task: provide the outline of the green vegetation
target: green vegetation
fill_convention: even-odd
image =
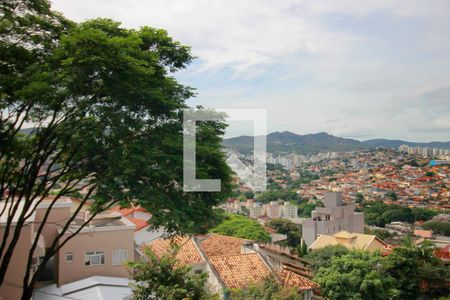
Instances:
[[[372,253],[361,251],[352,251],[334,246],[309,253],[306,258],[311,260],[316,282],[320,284],[324,295],[331,299],[416,299],[421,296],[428,297],[438,297],[449,293],[449,286],[450,270],[438,259],[433,256],[434,247],[429,243],[424,243],[417,247],[409,240],[405,240],[401,246],[396,248],[388,256],[383,256],[376,252]]]
[[[211,294],[204,288],[208,277],[207,273],[194,274],[190,274],[191,268],[186,266],[179,266],[175,257],[178,250],[175,246],[173,250],[169,254],[158,257],[147,247],[144,251],[145,259],[135,262],[128,263],[128,266],[133,274],[135,282],[132,285],[132,293],[131,300],[165,299],[172,300],[192,299],[207,300],[217,300],[221,298],[217,295]]]
[[[333,246],[325,246],[324,248],[309,252],[307,254],[305,257],[310,263],[310,266],[316,275],[321,267],[327,267],[333,257],[339,257],[350,252],[347,248],[341,245],[337,245]]]
[[[365,233],[368,234],[376,235],[379,238],[383,240],[389,239],[390,238],[394,236],[395,235],[386,230],[380,229],[372,229],[374,230],[368,229],[366,226],[365,231]]]
[[[360,203],[364,202],[365,198],[364,200],[364,197],[362,193],[358,193],[356,194],[355,203],[361,204]]]
[[[241,215],[233,214],[226,213],[224,221],[211,229],[210,230],[211,233],[215,233],[223,235],[236,237],[248,239],[263,242],[267,242],[271,241],[271,237],[258,222],[254,220]]]
[[[297,251],[298,256],[300,257],[304,257],[308,254],[308,250],[307,246],[305,242],[302,243],[302,244],[298,246]]]
[[[269,277],[261,283],[256,285],[252,285],[242,289],[234,289],[230,290],[228,294],[230,299],[243,300],[299,300],[303,299],[303,296],[297,292],[297,290],[293,288],[288,288],[282,287],[275,278]]]
[[[290,247],[295,248],[299,246],[300,245],[301,237],[302,237],[301,232],[301,225],[293,223],[294,222],[284,219],[272,219],[267,225],[272,228],[276,230],[277,232],[278,233],[287,235],[287,240],[285,244]]]
[[[422,208],[416,208],[410,209],[410,208],[398,205],[387,205],[380,201],[374,202],[363,202],[363,211],[365,215],[365,220],[366,224],[370,225],[374,225],[380,227],[384,227],[388,223],[396,221],[400,221],[405,222],[412,223],[415,221],[421,220],[426,221],[430,219],[434,216],[438,214],[438,212]]]
[[[395,279],[387,276],[380,271],[382,267],[380,263],[382,257],[378,254],[373,254],[362,251],[352,251],[339,257],[332,258],[329,266],[320,268],[315,278],[316,282],[320,285],[324,296],[334,300],[361,299],[390,299],[396,295],[396,290],[393,288]]]
[[[397,201],[398,199],[398,197],[396,193],[392,191],[389,191],[386,195],[386,197],[391,199],[393,201]]]
[[[0,201],[23,203],[23,210],[12,209],[0,248],[0,286],[3,281],[19,239],[22,227],[28,224],[38,205],[54,187],[58,189],[48,207],[47,213],[61,197],[71,195],[83,196],[72,211],[74,217],[89,200],[92,219],[100,212],[115,204],[124,206],[139,205],[152,213],[151,223],[156,226],[163,226],[169,231],[194,232],[212,216],[212,207],[217,206],[231,189],[231,171],[226,163],[221,141],[226,125],[223,121],[198,122],[196,129],[197,178],[220,178],[222,193],[187,193],[183,191],[183,110],[188,108],[187,101],[193,94],[193,89],[178,82],[174,73],[185,68],[193,59],[190,48],[176,41],[164,30],[147,26],[129,29],[110,19],[98,19],[77,23],[65,19],[60,13],[52,11],[48,0],[0,0],[0,106],[1,110],[0,131]],[[44,255],[36,262],[33,257],[48,216],[46,212],[41,223],[36,225],[36,233],[24,258],[23,299],[30,299],[39,274],[50,259],[79,231],[70,231],[70,217],[60,226],[61,232],[48,245]],[[25,134],[20,131],[31,123],[34,127]],[[17,230],[8,230],[13,219]],[[80,229],[92,220],[87,219]]]
[[[299,210],[299,213],[300,217],[305,218],[309,218],[311,217],[311,213],[315,208],[316,207],[322,207],[324,206],[322,202],[320,201],[316,201],[312,203],[307,203],[309,202],[305,201],[298,206]]]
[[[450,224],[446,222],[434,221],[430,221],[423,224],[422,227],[427,230],[432,230],[434,234],[442,235],[446,236],[450,236]]]

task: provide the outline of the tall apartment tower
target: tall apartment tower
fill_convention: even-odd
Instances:
[[[344,230],[349,232],[362,233],[364,232],[364,217],[363,213],[355,212],[355,204],[344,204],[341,192],[329,192],[325,194],[323,202],[325,207],[316,207],[312,214],[311,219],[303,220],[302,231],[303,239],[309,247],[315,240],[319,234],[323,234],[332,235],[340,231]]]

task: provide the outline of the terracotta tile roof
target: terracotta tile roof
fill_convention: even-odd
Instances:
[[[118,204],[110,209],[110,211],[115,212],[119,212],[123,216],[125,217],[136,212],[147,212],[144,208],[137,206],[139,207],[121,208]]]
[[[309,249],[316,250],[324,247],[330,245],[342,245],[350,249],[359,249],[363,250],[367,249],[372,246],[380,250],[389,246],[389,245],[374,235],[365,234],[359,233],[350,233],[346,231],[341,231],[333,235],[320,234],[318,238],[309,246]]]
[[[432,231],[430,230],[414,230],[414,235],[417,236],[425,238],[432,238]]]
[[[284,269],[278,274],[280,275],[283,286],[288,287],[294,287],[299,289],[300,290],[305,290],[318,289],[319,285],[312,281],[294,272],[289,270]]]
[[[254,253],[247,254],[231,255],[210,257],[210,261],[227,288],[242,288],[250,284],[259,283],[270,275],[270,271],[258,255]]]
[[[158,239],[145,244],[148,247],[159,257],[170,252],[171,246],[176,245],[180,248],[176,256],[177,263],[182,266],[200,263],[204,262],[204,260],[199,253],[191,238],[177,236],[171,239]]]
[[[126,218],[131,222],[136,225],[135,231],[141,230],[149,225],[146,220],[139,219],[128,217]]]
[[[203,238],[199,238],[200,243],[200,247],[207,257],[219,256],[228,255],[236,255],[241,254],[241,249],[242,245],[249,241],[244,239],[239,238],[212,234],[213,235],[208,235]]]

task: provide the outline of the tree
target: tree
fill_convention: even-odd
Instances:
[[[431,230],[436,234],[447,236],[450,236],[450,224],[445,222],[435,221],[428,221],[422,225],[422,229],[423,228],[427,230]]]
[[[136,300],[165,299],[171,300],[194,299],[199,299],[203,300],[210,299],[219,299],[218,295],[211,294],[204,288],[208,277],[207,273],[191,274],[191,267],[178,265],[175,257],[178,250],[175,246],[173,250],[169,254],[158,257],[148,248],[145,248],[143,257],[141,261],[128,263],[129,268],[133,272],[135,281],[132,285],[133,292],[131,299]]]
[[[146,27],[137,30],[121,28],[119,23],[104,18],[76,24],[51,11],[49,2],[45,0],[14,0],[1,2],[0,33],[0,69],[0,138],[0,202],[3,206],[0,213],[6,220],[5,232],[0,247],[0,284],[2,284],[23,227],[30,219],[37,207],[50,193],[54,194],[41,224],[35,224],[37,232],[27,257],[28,267],[23,282],[23,299],[29,299],[39,273],[52,256],[100,212],[115,204],[124,206],[140,205],[152,213],[151,223],[156,227],[164,226],[171,231],[193,232],[212,215],[212,207],[220,203],[230,189],[230,170],[226,164],[220,142],[226,125],[221,121],[199,122],[197,129],[197,178],[220,178],[222,193],[187,193],[183,191],[183,143],[182,110],[188,107],[185,102],[192,94],[192,88],[177,83],[172,74],[186,67],[192,60],[189,48],[175,41],[163,30]],[[37,265],[33,265],[33,254],[51,209],[61,197],[86,190],[74,212]],[[69,226],[86,203],[90,204],[90,218],[76,231],[65,237]],[[35,125],[26,135],[21,131],[27,122]],[[18,209],[21,202],[24,209]]]
[[[294,248],[298,247],[300,243],[302,235],[301,234],[301,225],[293,223],[292,221],[286,219],[278,218],[279,219],[274,219],[270,221],[267,225],[277,231],[277,233],[284,234],[288,237],[287,238],[286,244],[291,247]]]
[[[243,195],[239,195],[241,196],[238,196],[237,200],[241,201],[239,202],[244,202],[248,199]]]
[[[298,246],[297,253],[299,257],[303,257],[307,255],[308,253],[308,248],[305,242],[302,242],[304,243],[300,243],[302,244]]]
[[[253,300],[257,299],[266,300],[299,300],[304,298],[293,288],[288,288],[281,286],[279,282],[273,277],[269,277],[261,283],[249,286],[241,289],[233,289],[229,291],[230,299],[243,300]]]
[[[356,194],[355,202],[359,204],[360,203],[364,202],[364,198],[363,194],[359,193]]]
[[[226,214],[227,219],[220,224],[210,230],[211,233],[213,233],[247,239],[264,242],[268,242],[272,239],[270,236],[258,222],[254,220],[240,215],[234,214]]]
[[[314,280],[320,285],[324,296],[328,298],[336,300],[345,299],[388,299],[396,297],[397,291],[393,286],[395,279],[383,273],[381,263],[381,256],[376,253],[370,253],[362,251],[352,251],[339,257],[332,258],[329,266],[320,268]]]
[[[397,194],[395,192],[391,191],[389,191],[386,195],[386,197],[390,198],[393,201],[397,201],[398,199]]]
[[[244,191],[244,196],[248,199],[252,199],[256,196],[255,195],[252,191],[246,191],[245,193]]]
[[[322,267],[330,266],[329,265],[333,257],[340,257],[343,255],[348,253],[349,251],[347,248],[341,245],[331,245],[320,249],[308,252],[305,257],[310,263],[310,265],[314,273],[318,273],[319,269]]]
[[[448,287],[450,275],[450,270],[444,266],[440,259],[436,258],[434,255],[436,248],[431,242],[427,241],[417,247],[410,238],[406,238],[402,242],[401,246],[396,248],[387,256],[383,260],[383,267],[387,275],[395,278],[395,287],[398,291],[397,296],[400,299],[414,299],[420,294],[430,296],[439,289],[448,294]]]

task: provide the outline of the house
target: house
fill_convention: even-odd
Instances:
[[[34,239],[35,224],[33,222],[33,218],[37,214],[33,213],[23,226],[15,248],[12,254],[11,258],[3,283],[0,287],[0,296],[6,299],[20,299],[22,292],[21,288],[27,267],[27,259],[29,250]],[[45,255],[45,244],[42,238],[40,239],[39,244],[33,256],[33,261],[37,262],[40,256]],[[0,217],[0,237],[3,242],[5,238],[7,219],[7,214],[2,214]],[[18,204],[17,211],[12,220],[9,232],[13,232],[18,219],[18,215],[24,208],[24,203],[22,202]],[[6,203],[3,200],[0,204],[0,212],[10,208],[13,201]],[[6,241],[6,248],[11,242],[11,235],[10,233]],[[31,266],[33,269],[35,266]]]
[[[421,230],[415,229],[414,232],[414,236],[425,238],[432,238],[433,234],[434,233],[430,230]]]
[[[130,275],[124,263],[127,260],[134,260],[134,233],[136,226],[130,221],[118,213],[101,213],[94,218],[72,238],[66,242],[52,259],[47,264],[44,273],[39,275],[39,279],[46,280],[55,280],[57,285],[61,286],[71,282],[98,275],[128,278]],[[22,292],[22,283],[27,267],[27,258],[33,242],[42,224],[42,231],[38,238],[38,245],[33,254],[33,263],[31,267],[34,273],[40,258],[44,256],[47,250],[55,240],[58,235],[62,233],[61,229],[73,215],[73,199],[66,197],[61,197],[55,202],[51,196],[36,203],[36,209],[29,217],[22,229],[18,243],[14,249],[4,282],[0,287],[0,295],[6,299],[19,299]],[[74,232],[78,231],[83,223],[87,222],[91,216],[88,210],[83,208],[74,218],[67,231],[60,240],[61,243]],[[5,238],[6,213],[0,217],[0,237]],[[17,211],[13,217],[17,217],[24,208],[24,202],[19,202]],[[9,230],[10,234],[14,229],[14,225],[17,220],[13,219]],[[43,223],[45,213],[47,212],[52,204],[47,220]],[[7,246],[11,239],[11,234],[7,237]],[[0,208],[2,210],[6,204],[2,201]]]
[[[34,290],[33,300],[76,300],[97,299],[120,300],[126,299],[132,295],[130,284],[133,281],[126,278],[122,278],[102,276],[94,276],[60,286],[59,287],[55,284]]]
[[[360,233],[364,232],[364,217],[363,213],[357,212],[354,211],[356,207],[354,203],[348,204],[344,204],[341,192],[329,192],[325,194],[323,201],[325,207],[316,207],[312,214],[311,219],[307,219],[303,221],[302,230],[303,237],[307,245],[311,246],[319,234],[331,235],[343,230],[351,232]]]
[[[303,294],[305,299],[311,299],[313,295],[313,291],[319,289],[318,285],[300,273],[294,264],[274,263],[274,260],[269,260],[267,246],[260,246],[252,241],[244,239],[213,234],[199,235],[191,237],[181,237],[177,236],[171,239],[165,239],[161,238],[145,244],[145,247],[149,247],[158,257],[170,251],[172,245],[178,245],[179,250],[176,254],[179,265],[190,265],[192,273],[204,272],[208,274],[207,288],[213,292],[218,293],[224,298],[228,289],[237,288],[242,288],[261,282],[266,278],[273,275],[283,284],[287,286],[297,288],[299,292]]]
[[[356,233],[350,233],[346,231],[341,231],[333,235],[328,235],[322,234],[309,246],[309,250],[313,251],[332,245],[341,245],[347,248],[352,250],[356,249],[359,250],[374,251],[378,250],[381,251],[385,251],[392,247],[389,245],[375,235]]]
[[[135,225],[126,218],[117,213],[110,214],[101,214],[95,218],[72,239],[67,242],[59,251],[57,255],[56,270],[57,270],[56,279],[58,285],[63,285],[75,281],[97,275],[116,277],[130,277],[129,271],[124,264],[127,261],[132,261],[134,257],[134,235]],[[71,227],[76,231],[77,225],[75,224]],[[88,218],[88,213],[86,213],[84,218]]]

